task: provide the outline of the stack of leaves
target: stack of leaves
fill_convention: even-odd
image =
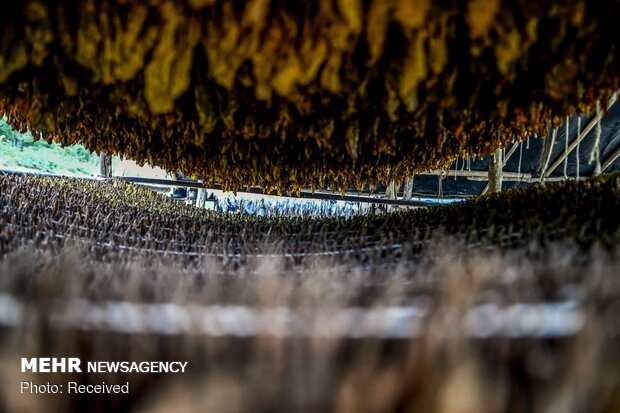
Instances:
[[[616,213],[620,202],[620,176],[616,174],[549,187],[536,187],[525,190],[513,190],[480,198],[467,202],[388,214],[357,216],[350,218],[262,217],[251,215],[226,215],[198,209],[124,182],[105,182],[9,175],[0,175],[0,225],[0,254],[12,251],[25,244],[54,248],[64,246],[68,238],[87,246],[98,256],[107,256],[115,260],[121,255],[172,256],[180,262],[214,256],[229,260],[243,260],[267,253],[300,261],[309,256],[347,257],[357,262],[396,262],[413,257],[435,240],[457,239],[471,247],[493,244],[509,248],[534,242],[539,246],[551,241],[566,241],[587,249],[595,243],[612,249],[620,244],[620,216]]]

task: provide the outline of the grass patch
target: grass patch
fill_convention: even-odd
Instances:
[[[81,145],[75,145],[68,147],[63,147],[56,143],[50,143],[40,140],[35,140],[29,132],[22,134],[11,129],[4,119],[0,119],[0,168],[12,169],[29,170],[65,175],[84,176],[96,175],[99,170],[99,159],[97,154],[90,152]]]

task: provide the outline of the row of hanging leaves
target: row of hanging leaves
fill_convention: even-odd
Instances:
[[[614,35],[620,11],[618,2],[485,0],[432,2],[428,0],[329,0],[298,3],[273,0],[137,0],[80,0],[71,6],[61,0],[30,0],[4,5],[0,21],[0,111],[14,127],[66,145],[81,143],[91,150],[114,153],[213,182],[233,190],[253,184],[281,192],[299,191],[301,187],[345,189],[395,180],[400,181],[418,171],[445,167],[458,156],[485,154],[506,143],[533,133],[543,135],[573,111],[590,112],[598,100],[606,100],[619,86],[620,62]]]
[[[124,254],[173,255],[175,259],[195,259],[207,254],[215,254],[225,259],[235,256],[242,258],[271,251],[280,254],[297,254],[300,259],[305,255],[330,251],[353,260],[392,261],[411,256],[433,240],[456,239],[473,246],[489,243],[506,247],[564,241],[587,248],[595,244],[615,249],[620,239],[620,216],[612,206],[620,205],[620,175],[610,174],[583,181],[570,181],[560,185],[507,191],[463,203],[377,215],[362,215],[351,218],[267,217],[219,214],[190,206],[122,181],[96,181],[26,176],[0,175],[0,202],[5,206],[0,212],[0,254],[5,254],[29,243],[39,246],[63,247],[67,239],[77,240],[116,260]],[[398,251],[398,256],[388,255],[392,251]]]

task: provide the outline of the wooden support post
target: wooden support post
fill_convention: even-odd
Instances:
[[[592,150],[590,162],[595,161],[595,167],[593,172],[593,176],[599,176],[602,172],[602,168],[600,156],[601,152],[600,143],[600,139],[602,134],[601,121],[602,116],[601,114],[600,101],[597,100],[596,106],[597,120],[595,132],[595,139],[594,146]]]
[[[112,176],[112,157],[104,152],[100,152],[100,170],[99,175],[102,177],[107,178],[111,178]]]
[[[438,175],[438,192],[437,197],[440,199],[444,198],[443,197],[443,181],[445,177],[445,172],[443,172]]]
[[[199,208],[203,208],[206,200],[206,190],[203,188],[199,188],[197,192],[196,201],[196,202],[195,206]]]
[[[395,181],[390,181],[387,185],[385,194],[388,199],[392,200],[396,200],[398,192],[399,186],[398,187]],[[385,210],[388,211],[392,211],[395,207],[391,205],[386,205]]]
[[[521,146],[521,142],[517,142],[512,145],[508,152],[502,160],[502,171],[503,169],[510,158],[514,153],[516,151],[517,147]],[[480,194],[481,195],[485,195],[489,190],[489,182],[487,182],[486,186]],[[505,177],[503,171],[502,173],[502,182]],[[520,180],[520,170],[517,174],[517,176]]]
[[[489,188],[488,190],[490,193],[501,192],[502,187],[503,173],[503,153],[501,148],[496,150],[490,159],[488,174],[488,182]]]
[[[553,128],[550,132],[551,137],[546,139],[543,147],[541,152],[540,169],[540,182],[543,186],[545,181],[547,177],[547,171],[549,164],[553,148],[556,142],[557,132],[557,128]]]
[[[396,199],[397,195],[397,189],[396,182],[394,181],[392,181],[388,183],[386,190],[386,196],[390,199]]]
[[[412,177],[408,177],[405,179],[403,193],[404,191],[404,200],[409,201],[412,199],[413,190],[414,176],[410,176]]]

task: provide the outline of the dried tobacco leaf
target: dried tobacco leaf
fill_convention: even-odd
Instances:
[[[616,1],[587,2],[580,0],[525,2],[514,0],[432,2],[425,0],[326,0],[299,4],[269,0],[135,0],[80,0],[70,3],[59,0],[33,0],[11,4],[0,17],[0,110],[17,130],[29,130],[66,145],[80,143],[93,150],[120,153],[141,163],[149,162],[234,189],[251,182],[283,191],[298,191],[301,187],[345,189],[353,182],[374,182],[387,178],[402,180],[414,172],[443,167],[464,154],[483,155],[517,137],[542,133],[574,111],[591,112],[597,100],[605,100],[620,87],[620,60],[614,36],[620,8]]]

